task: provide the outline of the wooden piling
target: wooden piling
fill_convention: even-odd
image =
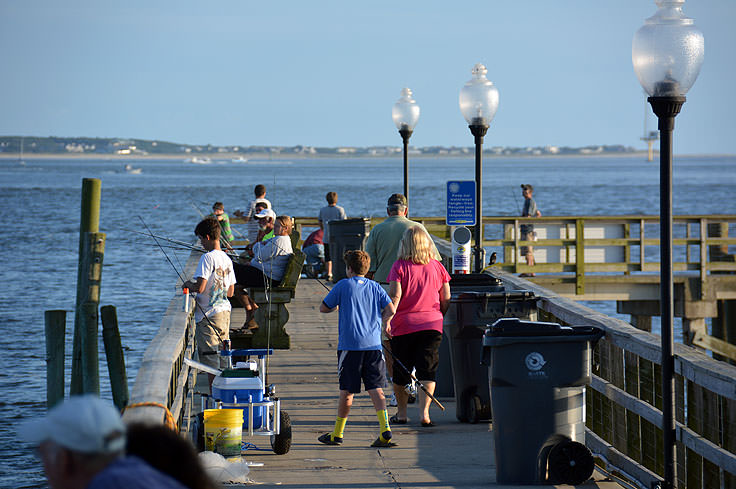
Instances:
[[[84,272],[78,285],[86,292],[84,296],[86,300],[82,305],[79,314],[80,337],[79,360],[80,371],[78,373],[80,393],[99,393],[99,384],[98,337],[99,333],[98,320],[98,312],[102,267],[104,255],[105,233],[86,233],[86,238],[83,244],[82,263],[82,268]],[[72,386],[75,386],[73,370]]]
[[[82,387],[82,393],[99,395],[99,361],[98,334],[99,330],[98,323],[98,310],[97,303],[91,302],[87,302],[82,305],[80,313],[81,343],[80,347],[81,355]]]
[[[88,289],[83,278],[87,271],[83,263],[83,252],[86,233],[90,232],[95,233],[99,231],[99,223],[101,184],[100,179],[84,178],[82,184],[81,214],[80,223],[79,260],[77,282],[77,290],[74,325],[74,332],[72,362],[72,374],[70,391],[71,395],[83,393],[82,384],[81,345],[82,330],[80,320],[82,305],[87,301]]]
[[[65,341],[66,310],[46,310],[45,315],[46,365],[47,389],[47,408],[51,408],[64,399],[64,379]]]
[[[115,307],[111,305],[100,307],[100,313],[102,321],[102,325],[103,341],[106,354],[109,375],[114,404],[121,411],[127,406],[129,399],[126,368],[119,330],[117,316]]]

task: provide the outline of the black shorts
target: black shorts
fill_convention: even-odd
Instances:
[[[236,283],[244,287],[265,287],[267,283],[267,278],[261,270],[250,265],[245,265],[233,262],[233,268],[236,279]],[[271,286],[277,286],[281,281],[271,281]]]
[[[381,350],[354,351],[350,350],[338,350],[337,354],[338,358],[338,366],[339,388],[353,394],[361,393],[361,380],[364,385],[366,391],[382,387],[386,384],[385,371],[385,364]]]
[[[324,242],[324,250],[325,262],[331,261],[329,244],[326,242]]]
[[[435,330],[424,330],[404,335],[396,336],[390,340],[391,350],[399,360],[410,372],[415,368],[417,379],[421,381],[435,381],[436,373],[439,363],[439,350],[443,334]],[[393,383],[402,386],[410,383],[411,377],[395,361],[393,371]]]

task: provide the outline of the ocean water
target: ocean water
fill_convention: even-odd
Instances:
[[[0,427],[0,487],[28,488],[47,487],[39,460],[16,437],[16,425],[22,420],[45,412],[45,369],[44,310],[59,309],[67,310],[67,380],[69,371],[78,250],[81,188],[82,178],[99,178],[102,182],[100,230],[107,234],[100,305],[116,305],[131,387],[145,348],[158,329],[162,315],[175,290],[176,274],[152,240],[133,231],[145,231],[143,221],[156,234],[190,242],[201,212],[207,213],[214,201],[223,201],[227,212],[245,208],[256,183],[265,184],[277,213],[315,217],[328,191],[336,191],[349,216],[384,216],[387,196],[404,188],[401,158],[282,159],[198,165],[183,161],[80,159],[27,159],[24,166],[13,160],[0,160],[0,204],[3,209],[0,254],[6,291],[0,297],[0,394],[0,404],[6,420]],[[659,163],[648,163],[639,156],[618,157],[532,158],[485,158],[483,215],[518,215],[521,204],[520,183],[534,184],[535,199],[544,216],[659,214]],[[674,167],[674,214],[736,214],[733,190],[736,186],[736,157],[676,157]],[[415,158],[410,161],[410,214],[417,216],[443,216],[446,180],[474,180],[473,156],[461,158]],[[105,359],[101,356],[102,397],[110,398]],[[184,264],[189,252],[166,249],[175,265]],[[614,304],[588,304],[610,314],[616,309]],[[142,168],[141,174],[125,173],[124,164]]]

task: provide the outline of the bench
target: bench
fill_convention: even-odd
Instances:
[[[305,254],[300,250],[296,249],[287,264],[283,279],[279,285],[268,289],[261,287],[248,287],[248,294],[260,307],[256,309],[254,317],[259,326],[252,334],[231,333],[231,338],[233,342],[233,348],[264,348],[268,346],[277,349],[290,349],[290,338],[284,328],[290,317],[286,306],[295,295],[296,286],[300,277],[305,258]]]

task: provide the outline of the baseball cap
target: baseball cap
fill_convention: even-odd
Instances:
[[[390,206],[396,206],[398,205],[403,206],[407,206],[407,202],[405,196],[401,194],[395,193],[397,194],[393,194],[389,197],[387,205]]]
[[[275,213],[272,209],[268,208],[264,209],[262,209],[259,213],[255,214],[255,217],[259,219],[262,218],[271,217],[269,218],[274,219],[276,218],[276,214]]]
[[[521,184],[521,188],[524,190],[528,190],[533,191],[533,186],[530,184]]]
[[[126,441],[125,433],[126,429],[118,411],[110,402],[104,401],[93,395],[73,396],[52,408],[45,417],[28,420],[20,424],[18,428],[18,434],[20,439],[26,442],[38,445],[44,441],[49,440],[70,450],[85,453],[112,453],[124,450]]]

